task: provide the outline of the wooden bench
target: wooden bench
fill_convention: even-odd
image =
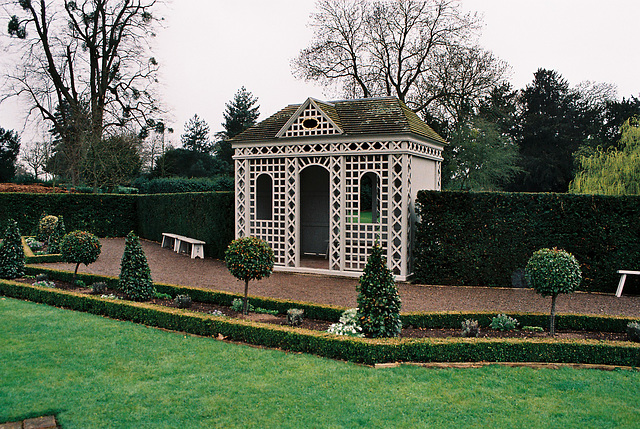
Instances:
[[[182,252],[189,253],[188,248],[191,247],[190,255],[192,259],[198,257],[204,259],[204,245],[206,242],[177,234],[169,233],[162,233],[163,238],[161,247],[172,247],[174,251],[178,253]]]
[[[640,275],[640,271],[620,270],[618,270],[617,273],[622,275],[621,276],[616,293],[616,297],[621,297],[624,285],[627,275]]]

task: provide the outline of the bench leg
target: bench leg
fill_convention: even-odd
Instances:
[[[193,259],[199,257],[204,260],[204,256],[203,245],[199,244],[193,244],[192,247],[191,258]]]
[[[627,274],[622,274],[620,279],[618,287],[616,293],[616,297],[621,297],[625,281],[626,281]]]
[[[181,244],[180,240],[176,238],[175,240],[174,238],[174,243],[173,250],[177,253],[179,253]]]

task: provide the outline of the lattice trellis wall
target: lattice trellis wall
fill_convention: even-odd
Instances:
[[[343,197],[345,213],[344,267],[345,271],[361,271],[365,267],[367,258],[371,248],[377,240],[386,252],[388,237],[389,203],[389,174],[388,155],[355,155],[345,157],[345,164],[344,168],[345,182]],[[375,223],[360,223],[360,211],[361,207],[360,194],[361,180],[366,173],[373,173],[377,176],[379,197],[378,204],[379,220]]]
[[[309,105],[296,119],[284,133],[285,137],[318,136],[316,135],[332,135],[340,133],[323,114],[317,109],[313,105]],[[308,122],[312,124],[312,126],[307,126]]]
[[[412,143],[398,141],[373,142],[302,144],[296,147],[291,145],[249,146],[236,149],[236,237],[250,235],[264,239],[273,247],[276,266],[295,268],[300,267],[300,230],[298,208],[300,201],[300,173],[306,167],[318,164],[329,171],[329,270],[341,273],[358,272],[364,269],[369,251],[377,240],[386,253],[389,266],[396,275],[404,277],[411,273],[411,256],[412,224],[415,217],[411,203],[411,168],[413,156],[439,156],[441,152]],[[361,223],[359,215],[361,206],[360,189],[362,178],[367,172],[377,175],[379,195],[377,202],[378,220],[374,223]],[[261,174],[269,174],[272,185],[272,215],[270,220],[257,219],[256,183]],[[440,160],[434,159],[436,173],[440,168]]]

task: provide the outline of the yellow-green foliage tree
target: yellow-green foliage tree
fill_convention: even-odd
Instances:
[[[606,151],[600,150],[590,156],[584,156],[579,159],[580,169],[568,190],[573,193],[615,195],[640,195],[640,117],[629,118],[621,127],[622,133],[618,151],[614,149]]]

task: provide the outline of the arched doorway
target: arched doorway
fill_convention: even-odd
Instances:
[[[321,268],[328,267],[327,251],[329,240],[329,171],[320,165],[311,165],[300,171],[300,211],[299,215],[300,229],[300,239],[301,265]]]

